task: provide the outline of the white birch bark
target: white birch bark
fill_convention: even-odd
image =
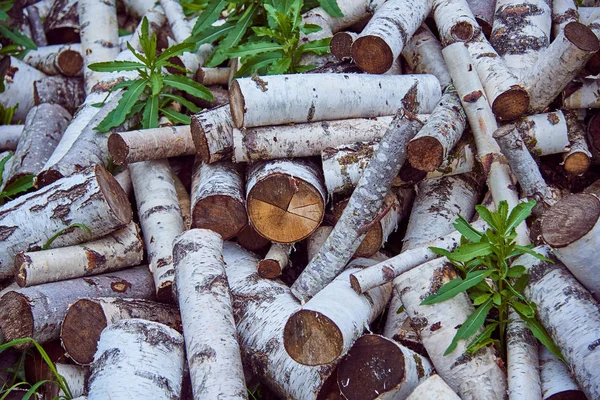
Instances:
[[[530,111],[537,112],[543,111],[575,76],[578,72],[599,49],[598,38],[587,26],[577,22],[570,22],[559,35],[540,56],[536,63],[529,68],[529,72],[523,78],[523,82],[531,100]]]
[[[87,369],[83,367],[69,364],[57,363],[56,362],[55,367],[58,373],[65,379],[65,383],[68,385],[72,398],[75,398],[83,395],[86,390],[86,383],[89,373]],[[53,385],[51,386],[53,391],[48,394],[52,397],[57,396],[65,396],[66,394],[62,390],[58,390],[57,386]],[[53,375],[51,379],[56,379]]]
[[[587,171],[591,164],[591,160],[593,156],[589,149],[586,138],[585,128],[582,123],[578,120],[576,114],[567,111],[566,118],[568,129],[569,145],[568,150],[563,156],[563,164],[565,169],[569,174],[578,175],[582,175]]]
[[[485,36],[488,38],[490,37],[492,30],[494,16],[495,10],[495,0],[467,0],[470,8],[482,30]]]
[[[136,130],[111,134],[108,139],[108,150],[115,164],[122,165],[150,160],[157,160],[187,155],[194,155],[196,152],[192,139],[189,125],[184,125],[180,126],[171,126],[148,129]]]
[[[81,299],[70,305],[62,323],[60,335],[63,348],[69,357],[79,365],[88,365],[92,363],[102,331],[108,326],[121,320],[139,318],[164,324],[176,330],[181,333],[181,319],[178,309],[174,306],[147,300],[121,298],[123,297],[101,297],[92,299]]]
[[[148,259],[149,266],[154,278],[156,294],[159,301],[168,302],[173,301],[172,286],[175,272],[174,271],[172,252],[172,243],[175,237],[184,231],[183,221],[170,167],[167,160],[156,160],[154,161],[146,161],[129,165],[130,172],[136,199],[138,213]]]
[[[44,29],[43,22],[40,17],[37,11],[37,8],[28,5],[25,9],[27,17],[27,21],[30,27],[33,40],[37,47],[43,46],[47,46],[48,44]]]
[[[333,228],[332,226],[327,226],[323,225],[316,229],[307,239],[307,257],[309,261],[316,255],[322,246],[325,242],[328,236],[330,235]]]
[[[527,116],[516,122],[516,127],[530,152],[536,156],[542,156],[560,153],[564,153],[569,145],[568,128],[564,113],[560,110],[552,112]]]
[[[405,400],[461,400],[458,396],[438,374],[434,374],[417,386]]]
[[[183,221],[184,226],[184,230],[190,229],[192,221],[191,212],[191,199],[190,194],[185,186],[177,174],[172,170],[172,177],[174,184],[174,186],[180,207],[181,214]]]
[[[559,399],[561,395],[566,396],[571,395],[578,396],[583,400],[585,396],[581,391],[578,385],[573,378],[571,373],[566,365],[543,345],[539,347],[539,353],[540,373],[542,389],[542,396],[544,400],[551,400],[557,394]]]
[[[522,265],[526,267],[531,277],[525,292],[526,297],[537,305],[537,316],[561,351],[582,390],[588,398],[598,398],[600,394],[600,377],[597,373],[597,368],[600,362],[600,329],[600,310],[597,303],[590,294],[566,269],[561,262],[551,256],[548,246],[539,246],[533,250],[553,259],[554,263],[545,262],[526,254],[514,261],[513,265]]]
[[[192,138],[198,155],[204,163],[211,163],[230,158],[233,151],[232,130],[233,132],[233,122],[229,105],[222,106],[193,115],[190,127]]]
[[[24,121],[29,111],[34,105],[33,87],[34,81],[44,78],[45,74],[15,57],[10,56],[3,59],[3,64],[6,63],[3,67],[4,74],[0,78],[4,79],[5,90],[0,95],[0,104],[5,108],[13,107],[18,105],[12,119],[12,123],[19,123],[19,121]]]
[[[0,128],[0,151],[11,150],[16,150],[18,143],[24,129],[24,125],[2,125]]]
[[[584,79],[580,81],[575,81],[566,87],[562,95],[562,104],[564,109],[600,108],[600,97],[598,94],[600,89],[600,85],[597,79]]]
[[[8,341],[20,338],[30,337],[41,343],[59,339],[61,324],[66,314],[69,305],[82,298],[115,297],[150,299],[154,297],[152,279],[145,265],[130,269],[94,276],[50,283],[33,287],[16,289],[6,292],[0,299],[0,328]],[[21,349],[30,346],[24,345]]]
[[[63,247],[99,238],[127,225],[132,219],[131,207],[122,189],[110,174],[99,165],[94,168],[59,181],[42,189],[24,195],[3,205],[0,209],[0,276],[6,277],[13,274],[14,257],[18,252],[39,250],[53,235],[75,223],[84,224],[92,233],[91,237],[86,230],[74,226],[68,229],[51,243],[50,248]]]
[[[242,78],[234,81],[230,96],[231,111],[235,126],[239,129],[260,126],[352,118],[368,118],[395,114],[400,106],[411,108],[416,105],[410,112],[427,113],[432,112],[441,96],[439,80],[431,75],[394,75],[376,76],[365,74],[324,74],[275,75],[264,77]]]
[[[403,49],[402,54],[408,65],[414,73],[423,74],[431,74],[437,77],[442,88],[444,88],[451,83],[451,78],[441,52],[442,46],[435,36],[425,24],[422,24],[416,31]]]
[[[434,0],[432,8],[433,16],[439,33],[443,43],[446,45],[457,41],[464,42],[471,40],[474,35],[477,34],[480,28],[471,10],[467,0]]]
[[[451,299],[431,305],[421,306],[422,299],[435,292],[444,284],[456,276],[456,272],[445,258],[439,258],[401,275],[394,283],[395,288],[399,293],[416,330],[421,336],[424,345],[437,372],[462,399],[504,399],[506,395],[506,375],[499,365],[500,360],[492,348],[486,347],[476,354],[465,357],[464,355],[468,342],[464,340],[459,341],[455,350],[445,356],[443,354],[452,341],[458,328],[474,310],[470,300],[464,292]]]
[[[590,25],[593,21],[600,17],[600,7],[596,6],[582,6],[578,7],[579,17],[579,22],[586,25]]]
[[[20,252],[15,257],[16,280],[20,287],[26,287],[69,279],[100,274],[119,270],[138,265],[143,261],[143,245],[137,225],[132,221],[126,227],[97,240],[79,245],[63,247],[35,252]]]
[[[338,18],[330,16],[322,7],[318,7],[305,12],[302,16],[303,23],[319,25],[323,30],[306,35],[303,34],[301,40],[315,40],[332,36],[335,33],[354,24],[365,18],[369,17],[372,12],[370,5],[370,0],[344,0],[337,3],[344,16]]]
[[[232,70],[228,67],[217,67],[213,68],[203,67],[204,68],[199,68],[196,74],[196,80],[200,83],[206,86],[220,85],[227,86],[229,82],[229,77]]]
[[[81,46],[78,44],[66,44],[64,45],[53,45],[40,47],[36,50],[29,51],[23,59],[23,61],[48,75],[57,75],[61,74],[65,76],[72,76],[81,75],[81,71],[83,64],[83,57],[81,54]]]
[[[156,0],[123,0],[122,2],[126,12],[129,15],[136,18],[142,18],[148,11],[153,9],[162,8],[156,4]]]
[[[544,242],[551,246],[555,255],[566,265],[569,270],[592,294],[600,302],[600,277],[597,270],[600,266],[598,259],[595,255],[596,250],[600,244],[600,224],[599,220],[600,212],[600,200],[592,194],[577,194],[565,198],[560,201],[545,214],[542,221],[542,235]]]
[[[427,353],[423,345],[420,337],[412,326],[412,322],[405,309],[398,292],[392,289],[392,297],[389,304],[387,317],[383,332],[384,336],[421,355],[427,357]]]
[[[432,7],[432,0],[417,2],[409,2],[401,0],[392,0],[386,2],[376,10],[374,15],[352,46],[352,56],[355,62],[363,71],[380,74],[390,69],[393,63],[398,57],[409,40],[431,11]]]
[[[34,104],[39,105],[43,103],[50,103],[59,105],[63,107],[72,114],[76,112],[79,107],[84,103],[86,97],[84,90],[83,80],[77,77],[65,77],[61,75],[50,76],[34,82],[33,88]]]
[[[509,398],[538,399],[542,400],[541,384],[539,371],[538,348],[539,345],[537,340],[514,309],[510,308],[508,317],[510,321],[507,325],[506,332],[508,375],[508,392]]]
[[[578,11],[578,6],[576,5],[574,0],[552,0],[552,35],[555,39],[569,22],[578,21],[588,25],[588,23],[582,22]]]
[[[186,351],[194,398],[219,399],[246,399],[247,395],[238,341],[232,308],[232,301],[222,256],[223,252],[223,242],[220,235],[209,230],[199,229],[192,229],[180,235],[174,240],[173,251],[176,268],[176,284],[186,346]]]
[[[45,20],[48,16],[50,12],[50,10],[55,1],[53,0],[41,0],[31,5],[36,9],[41,18]]]
[[[286,351],[295,361],[305,365],[322,365],[336,362],[345,355],[364,330],[383,310],[390,299],[391,291],[391,285],[383,285],[359,296],[351,287],[348,278],[350,274],[373,264],[377,261],[363,258],[359,258],[352,261],[345,270],[307,302],[303,307],[289,318],[284,328],[283,339]]]
[[[292,244],[287,244],[273,243],[270,248],[264,259],[260,260],[257,266],[259,275],[264,278],[274,279],[280,276],[284,268],[288,265],[290,252],[292,251]]]
[[[91,369],[89,383],[88,400],[124,400],[134,398],[150,398],[158,400],[180,399],[184,366],[184,341],[181,334],[165,325],[140,319],[130,319],[117,322],[107,327],[102,333]]]
[[[228,279],[233,298],[233,307],[242,354],[245,363],[253,373],[257,375],[268,388],[284,398],[291,398],[301,400],[316,400],[325,382],[335,369],[334,365],[317,366],[313,367],[300,364],[288,356],[283,344],[283,331],[286,322],[291,315],[300,309],[299,303],[291,293],[288,287],[278,280],[263,279],[257,276],[256,264],[260,260],[251,253],[230,242],[225,242],[223,254]]]
[[[225,241],[238,234],[248,222],[246,211],[243,170],[239,166],[228,161],[222,161],[211,164],[205,164],[197,160],[194,166],[192,179],[191,200],[192,228],[198,228],[209,229],[220,234]]]
[[[302,300],[306,301],[329,283],[343,269],[358,247],[372,223],[382,211],[384,199],[402,165],[406,159],[406,149],[408,142],[419,130],[424,125],[416,117],[404,108],[400,108],[382,139],[351,197],[347,206],[321,250],[310,262],[291,287],[293,294]]]
[[[50,8],[44,18],[42,15],[46,13],[44,6],[38,9],[41,17],[45,19],[45,26],[46,36],[49,44],[75,43],[80,41],[80,32],[81,28],[79,19],[78,4],[78,0],[57,0],[45,2]]]

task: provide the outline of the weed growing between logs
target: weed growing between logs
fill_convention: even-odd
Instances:
[[[4,203],[7,200],[11,200],[17,195],[22,194],[33,188],[33,181],[34,175],[28,174],[19,177],[13,182],[5,187],[0,193],[0,205]],[[0,185],[2,184],[3,180],[2,176],[4,172],[6,164],[13,155],[13,152],[0,160]]]
[[[559,358],[563,359],[560,351],[536,317],[536,305],[525,298],[522,293],[529,279],[524,265],[511,265],[511,259],[526,253],[545,261],[553,262],[527,247],[515,244],[517,234],[515,228],[529,216],[536,202],[532,200],[518,205],[509,214],[507,201],[499,202],[497,211],[493,212],[480,204],[475,207],[478,214],[490,227],[484,232],[477,231],[462,217],[458,218],[454,226],[462,235],[460,244],[452,253],[440,248],[430,247],[435,253],[445,257],[456,267],[459,277],[446,283],[434,294],[426,298],[421,304],[428,305],[444,301],[464,292],[468,293],[476,309],[459,328],[450,345],[446,350],[445,356],[454,351],[459,340],[468,340],[485,324],[485,329],[468,344],[466,351],[472,354],[484,347],[493,344],[506,362],[506,331],[509,320],[509,307],[515,310],[536,338]],[[497,312],[490,313],[494,308]]]
[[[2,46],[0,49],[0,56],[6,56],[11,55],[21,59],[25,55],[28,50],[35,50],[38,49],[32,39],[22,33],[17,29],[11,29],[8,25],[10,18],[8,13],[14,5],[14,0],[0,1],[0,39],[2,42]],[[4,83],[2,79],[0,83],[0,92],[4,92]]]
[[[128,43],[128,49],[142,62],[128,61],[114,61],[95,63],[88,66],[91,70],[99,72],[138,71],[139,79],[122,81],[111,90],[126,89],[118,104],[95,129],[100,132],[108,132],[111,128],[115,128],[136,114],[141,113],[142,119],[142,128],[146,129],[159,127],[159,112],[174,123],[185,124],[190,124],[190,117],[185,114],[168,109],[167,105],[174,100],[194,113],[201,111],[194,104],[177,94],[170,93],[174,90],[180,90],[189,94],[208,101],[213,101],[213,96],[207,88],[184,75],[166,74],[162,72],[163,68],[169,67],[185,73],[185,69],[170,62],[171,58],[180,55],[194,47],[194,43],[182,43],[170,47],[157,56],[156,49],[157,38],[155,34],[149,35],[148,22],[144,17],[140,38],[140,44],[143,54],[139,53]]]

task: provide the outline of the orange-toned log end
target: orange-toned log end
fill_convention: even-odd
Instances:
[[[227,240],[238,234],[247,223],[247,216],[245,207],[241,202],[231,197],[222,195],[217,195],[204,198],[195,203],[192,212],[192,228],[196,228],[209,229],[221,235],[223,240]]]
[[[271,259],[264,259],[258,262],[258,272],[261,277],[268,279],[274,279],[282,275],[282,269],[278,261]]]
[[[129,152],[129,147],[120,134],[114,133],[109,136],[108,141],[108,149],[113,161],[117,165],[126,165]]]
[[[38,174],[35,181],[35,185],[37,188],[41,188],[51,184],[64,177],[61,172],[51,169],[43,171]]]
[[[343,347],[343,337],[341,331],[333,321],[327,317],[317,312],[309,310],[300,310],[291,316],[286,323],[283,334],[284,344],[286,351],[290,357],[300,364],[312,366],[328,364],[336,360],[342,355]]]
[[[566,197],[557,202],[551,209],[546,212],[542,218],[542,237],[545,243],[555,248],[565,247],[586,235],[596,224],[600,215],[600,201],[596,196],[589,194],[575,194]]]
[[[131,222],[133,215],[133,211],[127,195],[117,180],[106,169],[99,165],[96,165],[94,169],[97,181],[105,200],[113,213],[121,223],[123,227]]]
[[[412,167],[422,171],[432,172],[441,165],[443,161],[444,151],[443,147],[440,142],[436,138],[429,136],[423,136],[409,142],[407,150],[408,161]]]
[[[6,342],[10,341],[33,336],[34,332],[34,321],[29,300],[23,294],[12,291],[3,295],[0,299],[0,330],[3,334]],[[14,346],[15,350],[24,350],[32,346],[31,342],[26,343]]]
[[[58,55],[57,62],[59,68],[64,75],[69,76],[75,76],[82,69],[83,65],[83,57],[79,52],[71,50],[65,50]]]
[[[193,115],[191,118],[190,129],[191,134],[197,154],[203,163],[210,163],[210,153],[204,130],[201,124],[197,115]]]
[[[339,59],[350,58],[352,55],[352,51],[353,37],[351,33],[345,32],[337,32],[332,38],[330,42],[330,50],[333,55]]]
[[[529,95],[522,87],[514,87],[501,94],[493,101],[492,110],[498,119],[507,121],[517,119],[526,113],[529,107],[530,101]]]
[[[570,174],[575,175],[581,175],[585,173],[589,168],[591,164],[591,161],[587,154],[580,152],[575,152],[567,157],[564,162],[564,166],[565,170]]]
[[[70,306],[61,328],[61,338],[62,344],[69,357],[79,364],[84,365],[88,365],[92,363],[93,359],[102,330],[108,325],[107,319],[101,306],[91,300],[81,299]]]
[[[352,275],[350,275],[350,281],[351,287],[356,293],[360,294],[362,293],[361,286],[357,278]]]
[[[461,21],[454,25],[451,29],[451,35],[457,40],[464,41],[468,41],[472,38],[474,34],[474,30],[473,26],[469,23],[465,21]]]
[[[14,259],[15,275],[15,280],[17,284],[21,287],[25,287],[27,280],[27,274],[26,269],[21,270],[21,267],[26,265],[30,263],[31,261],[30,257],[21,252],[16,255]]]
[[[404,355],[398,346],[390,339],[377,335],[367,334],[359,338],[352,347],[338,368],[338,384],[345,398],[349,400],[364,400],[375,399],[381,394],[389,391],[403,383],[405,379],[405,366]]]
[[[229,91],[230,101],[230,105],[231,113],[234,124],[237,129],[242,129],[244,126],[244,120],[245,100],[238,82],[234,80],[231,86]]]
[[[600,49],[600,45],[597,37],[591,29],[587,26],[581,23],[577,22],[571,22],[565,26],[564,31],[565,37],[572,43],[580,49],[584,51],[591,52],[596,52]]]
[[[359,37],[352,45],[352,56],[357,66],[362,70],[369,73],[378,74],[382,74],[389,70],[394,62],[393,53],[388,44],[381,37],[370,35]]]

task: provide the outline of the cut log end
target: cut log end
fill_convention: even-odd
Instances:
[[[35,185],[37,188],[41,188],[51,184],[55,182],[64,177],[60,172],[52,169],[48,169],[43,171],[36,176],[35,181]]]
[[[197,155],[203,163],[210,163],[210,152],[208,144],[204,130],[199,120],[196,116],[192,116],[190,126],[190,130],[192,133],[192,138],[194,145],[196,149]],[[197,132],[199,134],[193,134]]]
[[[570,391],[566,391],[555,394],[545,399],[546,400],[586,400],[588,399],[583,392],[576,390],[568,390]]]
[[[277,260],[269,259],[262,259],[258,264],[258,274],[262,277],[268,279],[274,279],[279,277],[282,273],[282,268]]]
[[[433,171],[440,166],[443,161],[444,154],[444,150],[442,145],[436,138],[428,136],[424,136],[411,141],[408,145],[408,160],[411,166],[419,170],[429,172]]]
[[[382,74],[389,70],[394,62],[394,58],[392,50],[386,42],[380,37],[372,35],[367,35],[359,38],[352,44],[352,57],[361,70],[369,73],[378,74]]]
[[[378,335],[364,335],[357,340],[338,369],[337,377],[339,386],[346,400],[362,400],[378,398],[379,394],[387,392],[401,384],[405,378],[404,355],[398,346],[390,340]]]
[[[27,282],[27,272],[24,267],[28,264],[27,257],[24,252],[20,252],[15,256],[14,263],[16,273],[15,278],[16,283],[21,287],[25,287]]]
[[[350,275],[350,281],[351,287],[356,293],[361,294],[362,292],[361,286],[357,278],[352,275]]]
[[[588,61],[585,68],[587,72],[591,75],[596,75],[600,74],[600,53],[595,53]]]
[[[244,97],[241,90],[240,86],[237,80],[234,80],[230,88],[230,105],[231,113],[234,124],[237,129],[242,129],[244,125],[244,116],[245,104]]]
[[[591,29],[587,26],[581,23],[577,22],[571,22],[565,26],[564,31],[565,37],[582,51],[595,52],[599,50],[599,43],[598,39]]]
[[[247,222],[246,210],[243,203],[229,196],[219,195],[215,195],[199,200],[195,205],[192,211],[192,228],[209,229],[220,234],[224,240],[228,240],[239,233],[243,229]]]
[[[29,301],[23,294],[12,291],[3,295],[0,301],[0,324],[3,321],[10,321],[10,323],[0,325],[0,329],[4,335],[5,341],[9,341],[29,337],[33,337],[34,331],[34,319]],[[31,343],[25,343],[20,345],[14,346],[16,350],[23,350],[31,347]]]
[[[330,42],[330,50],[333,55],[339,59],[350,58],[352,55],[352,46],[354,39],[351,33],[345,32],[337,32],[332,38]]]
[[[95,165],[94,171],[98,181],[98,184],[110,208],[118,220],[122,222],[122,226],[126,225],[132,220],[133,214],[132,208],[126,193],[118,182],[106,169],[99,165]]]
[[[157,288],[156,293],[156,301],[163,303],[175,303],[175,298],[173,292],[173,284],[170,280],[162,283],[160,287]]]
[[[368,258],[372,256],[381,249],[384,233],[380,222],[373,225],[367,232],[360,245],[354,253],[354,257]],[[343,200],[334,206],[334,219],[339,220],[350,199]]]
[[[247,206],[248,216],[255,230],[264,237],[279,243],[293,243],[304,239],[318,228],[323,218],[325,207],[324,201],[318,190],[303,180],[282,174],[272,174],[255,185],[248,194]]]
[[[564,163],[564,167],[566,171],[570,174],[575,175],[581,175],[585,173],[589,168],[591,164],[591,161],[587,154],[580,152],[575,153],[571,154],[565,159]]]
[[[529,108],[530,100],[528,93],[522,88],[516,87],[509,90],[499,95],[494,101],[492,105],[492,110],[498,119],[503,120],[513,120],[525,114]]]
[[[567,246],[585,236],[595,225],[600,215],[600,200],[592,194],[575,194],[562,199],[543,215],[541,228],[543,240],[552,247],[558,248]]]
[[[473,26],[469,23],[465,21],[460,21],[454,25],[451,29],[451,34],[454,39],[461,41],[469,41],[473,36],[475,32]]]
[[[343,349],[343,337],[341,331],[332,320],[318,312],[307,310],[300,310],[289,318],[284,328],[284,346],[289,356],[297,362],[301,364],[313,366],[331,363],[341,356]]]
[[[117,165],[121,166],[126,164],[127,156],[129,152],[129,147],[121,135],[117,134],[111,134],[108,139],[108,149],[111,155],[113,162]]]
[[[83,299],[72,304],[62,324],[61,333],[62,344],[64,349],[75,362],[82,365],[88,365],[92,363],[102,331],[108,324],[107,320],[101,305],[91,300]]]
[[[66,76],[74,76],[82,69],[83,65],[83,59],[82,55],[78,52],[73,50],[65,50],[58,55],[57,62],[59,68],[62,74]]]

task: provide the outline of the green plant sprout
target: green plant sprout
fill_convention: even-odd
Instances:
[[[15,181],[4,187],[4,188],[0,194],[0,205],[4,203],[4,201],[9,200],[18,195],[24,193],[33,188],[33,183],[34,175],[30,174],[26,174],[19,177]],[[13,153],[11,153],[6,156],[0,160],[0,186],[3,182],[3,176],[6,164],[13,155]]]

